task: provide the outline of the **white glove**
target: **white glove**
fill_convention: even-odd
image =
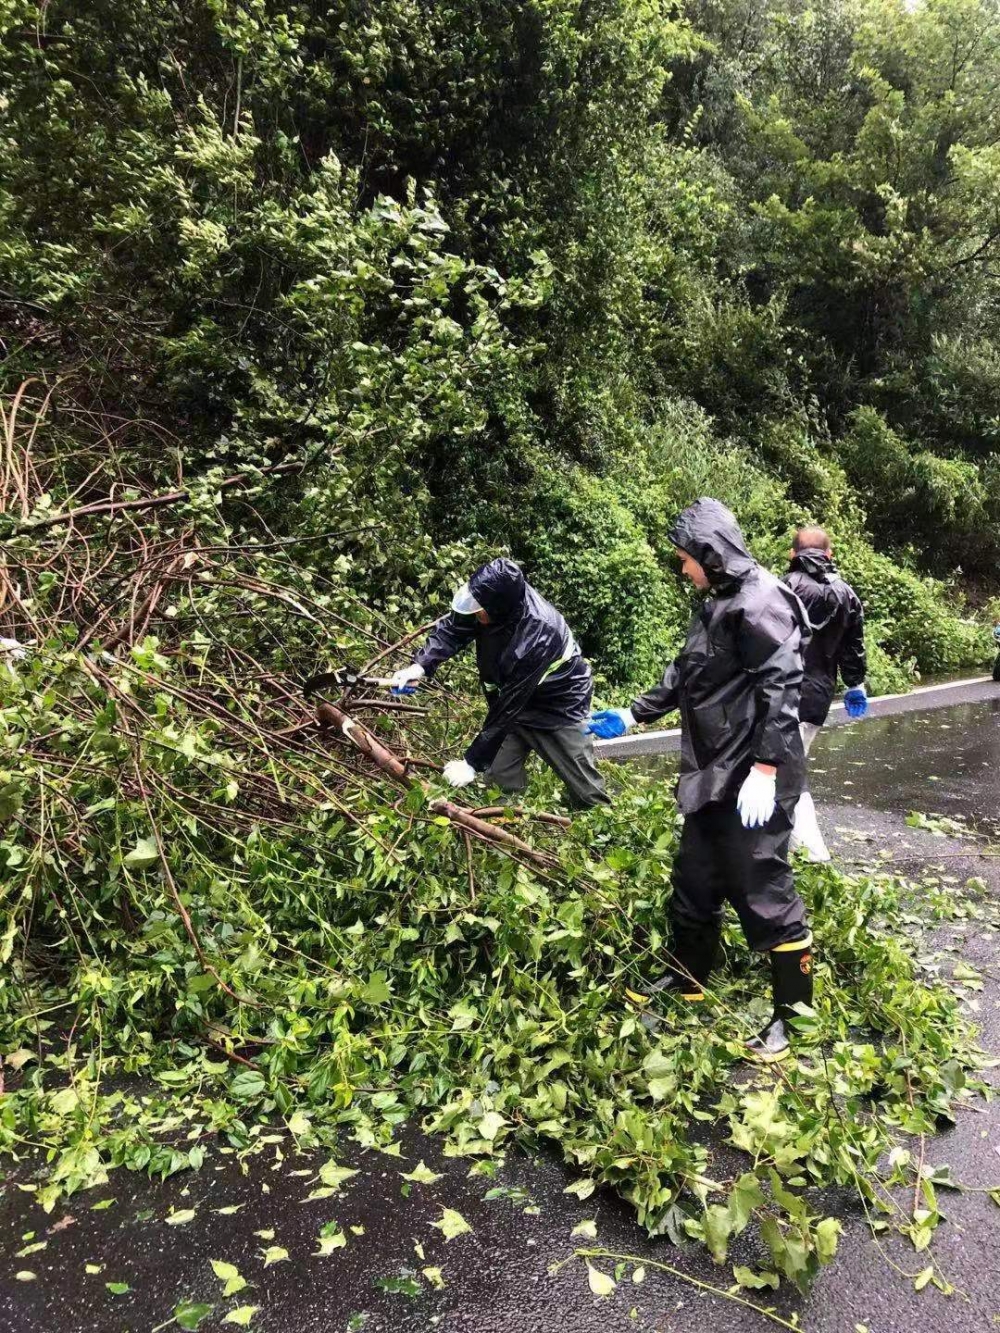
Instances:
[[[21,661],[25,659],[27,655],[25,647],[20,642],[13,638],[0,637],[0,653],[6,654],[14,661]]]
[[[445,763],[443,770],[443,777],[450,786],[459,788],[467,785],[473,781],[477,775],[476,771],[465,759],[456,759]]]
[[[416,684],[424,678],[425,672],[424,667],[414,663],[397,671],[390,680],[390,691],[410,694],[414,692]]]
[[[774,813],[776,802],[776,774],[766,774],[754,765],[743,783],[738,795],[737,806],[743,825],[747,828],[763,827]]]

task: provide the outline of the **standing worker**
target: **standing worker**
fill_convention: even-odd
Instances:
[[[801,603],[780,581],[752,560],[734,515],[716,499],[702,498],[681,513],[669,532],[684,573],[707,598],[692,620],[684,647],[657,684],[625,709],[598,711],[590,721],[594,734],[606,738],[622,735],[636,723],[649,723],[678,708],[681,716],[681,757],[677,796],[684,823],[674,868],[671,904],[672,960],[669,972],[649,989],[685,1001],[700,1001],[718,952],[724,901],[733,904],[750,947],[770,958],[774,1009],[769,1023],[747,1043],[748,1054],[757,1060],[781,1060],[789,1051],[788,1021],[797,1003],[812,1004],[811,937],[787,857],[794,807],[804,782],[804,756],[798,722],[803,646],[810,632]],[[629,995],[647,1009],[650,995]]]
[[[804,654],[804,672],[799,713],[803,746],[806,756],[828,716],[839,672],[847,688],[843,699],[849,717],[862,718],[869,711],[865,686],[866,666],[863,607],[855,591],[837,572],[827,531],[817,526],[799,528],[790,555],[790,569],[783,581],[797,595],[806,608],[812,632]],[[818,824],[812,795],[804,789],[796,807],[790,850],[803,849],[810,861],[829,862],[830,855]]]
[[[563,780],[572,806],[581,809],[609,803],[604,783],[594,761],[592,737],[586,731],[593,689],[592,674],[562,615],[527,582],[519,566],[508,558],[498,558],[478,569],[455,594],[450,613],[438,622],[423,647],[416,653],[413,664],[398,671],[391,682],[394,693],[412,694],[418,682],[431,676],[440,665],[474,642],[480,679],[489,704],[484,725],[463,756],[444,765],[444,779],[455,788],[467,785],[479,774],[509,794],[527,788],[526,760],[533,750]]]

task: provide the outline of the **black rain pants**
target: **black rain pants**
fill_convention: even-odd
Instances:
[[[808,933],[804,904],[796,890],[788,856],[792,820],[780,805],[764,828],[746,829],[740,820],[735,800],[710,803],[685,817],[679,849],[674,866],[670,915],[673,934],[673,951],[679,962],[702,981],[711,965],[719,938],[724,903],[729,900],[739,917],[747,942],[755,951],[766,952],[779,945],[804,939]]]
[[[582,723],[562,728],[545,730],[519,726],[508,732],[497,756],[485,775],[487,783],[494,784],[507,793],[522,793],[527,786],[526,760],[533,750],[559,776],[566,788],[571,806],[577,809],[585,809],[610,802],[594,759],[593,736],[582,732]]]

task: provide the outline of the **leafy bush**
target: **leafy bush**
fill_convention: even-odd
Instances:
[[[893,563],[892,559],[847,535],[836,542],[836,554],[841,571],[862,597],[868,619],[876,628],[877,642],[897,661],[913,660],[922,672],[944,672],[972,663],[984,663],[990,654],[990,641],[981,623],[963,616],[961,595],[937,581],[922,577]]]

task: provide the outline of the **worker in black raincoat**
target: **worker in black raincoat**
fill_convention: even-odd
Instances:
[[[396,693],[412,693],[420,679],[431,677],[440,665],[474,643],[478,670],[488,704],[485,722],[463,757],[444,765],[445,780],[459,788],[484,773],[486,781],[508,792],[523,791],[527,785],[525,761],[534,750],[563,780],[574,808],[585,808],[608,803],[604,783],[594,761],[592,737],[586,731],[593,689],[592,673],[562,615],[529,584],[515,561],[500,557],[479,568],[455,595],[450,613],[438,622],[411,665],[396,673],[392,684]]]
[[[804,652],[804,675],[799,712],[800,730],[806,755],[827,718],[840,674],[846,688],[844,703],[850,717],[861,718],[869,711],[865,681],[867,670],[862,603],[852,587],[838,574],[827,532],[819,527],[804,527],[797,532],[790,555],[790,569],[783,581],[803,601],[813,632]],[[831,858],[818,823],[811,794],[804,790],[796,807],[790,849],[802,849],[810,860],[824,862]]]
[[[755,1059],[780,1060],[789,1050],[788,1022],[797,1003],[812,1003],[810,934],[788,860],[788,847],[795,806],[804,781],[804,757],[798,715],[808,621],[801,603],[787,587],[752,560],[733,514],[717,500],[703,497],[681,513],[669,533],[686,575],[708,596],[692,620],[682,653],[667,667],[660,683],[637,698],[628,709],[597,712],[590,723],[595,734],[606,737],[624,734],[633,724],[652,722],[677,709],[681,720],[681,758],[677,794],[684,825],[674,869],[671,904],[672,960],[669,972],[648,990],[690,1001],[704,1000],[704,987],[717,958],[724,901],[733,905],[750,946],[770,958],[774,1011],[768,1025],[747,1044]],[[650,994],[629,994],[646,1012],[647,1022]]]

